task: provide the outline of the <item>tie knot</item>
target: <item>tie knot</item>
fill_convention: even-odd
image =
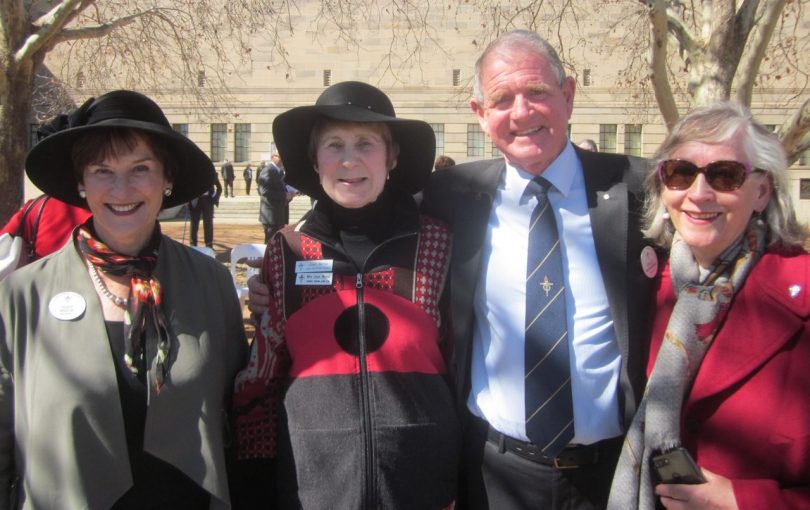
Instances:
[[[547,194],[548,190],[551,186],[551,183],[546,179],[542,177],[538,176],[529,182],[525,189],[524,194],[526,198],[533,196],[537,197],[539,199],[543,199]]]

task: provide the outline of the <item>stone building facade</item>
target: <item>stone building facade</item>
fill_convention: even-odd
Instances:
[[[170,82],[162,90],[143,90],[161,104],[174,126],[195,141],[217,163],[225,159],[235,162],[238,177],[245,164],[267,159],[273,150],[272,119],[291,107],[313,103],[327,85],[347,80],[367,81],[381,88],[391,97],[399,116],[424,120],[432,125],[437,136],[437,154],[446,154],[460,162],[500,155],[481,131],[468,106],[474,63],[484,47],[493,24],[484,23],[475,1],[458,4],[441,1],[430,3],[430,26],[414,32],[406,15],[394,16],[382,11],[370,12],[346,24],[353,41],[349,42],[318,14],[318,2],[304,1],[291,20],[296,30],[282,35],[287,59],[281,59],[270,37],[256,37],[249,59],[228,80],[229,103],[215,109],[200,107],[192,98],[177,93]],[[539,32],[557,47],[571,74],[577,80],[575,105],[569,128],[571,141],[591,138],[597,142],[600,150],[650,156],[667,133],[651,93],[636,83],[622,85],[621,75],[625,63],[647,49],[628,42],[627,31],[640,28],[604,27],[604,19],[620,19],[615,11],[638,2],[605,2],[600,10],[580,12],[576,34],[571,27],[560,25],[552,13],[535,20]],[[779,127],[807,96],[796,83],[772,82],[756,90],[751,109],[762,123]],[[800,215],[810,224],[810,153],[791,168],[791,189]],[[105,92],[77,84],[75,76],[60,76],[77,101]],[[210,86],[202,69],[197,79],[200,87]],[[52,70],[57,67],[58,52],[47,62]],[[810,32],[810,22],[801,21],[801,31]]]

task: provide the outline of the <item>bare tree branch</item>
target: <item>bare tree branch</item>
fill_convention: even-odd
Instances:
[[[785,0],[773,0],[765,2],[763,14],[754,26],[753,31],[748,43],[748,50],[742,58],[737,75],[737,90],[735,99],[742,104],[750,105],[752,100],[754,84],[771,41],[781,13],[785,6]],[[758,2],[746,2],[747,3],[755,4]]]
[[[85,39],[95,39],[103,37],[109,34],[116,29],[124,27],[132,23],[137,19],[152,14],[159,12],[155,8],[144,11],[123,17],[111,20],[104,24],[92,26],[85,26],[73,29],[65,29],[60,32],[53,38],[52,43],[56,44],[67,41]]]
[[[667,24],[669,32],[673,34],[678,42],[682,51],[689,55],[697,51],[698,45],[695,38],[681,17],[672,9],[667,6],[665,9]],[[670,2],[663,2],[662,3],[667,4]]]
[[[661,113],[669,131],[679,119],[679,114],[668,79],[667,66],[668,53],[667,46],[669,19],[667,8],[668,2],[661,0],[651,0],[647,2],[651,24],[652,39],[651,50],[651,59],[650,63],[651,69],[650,79],[653,84],[656,99]]]
[[[64,0],[48,12],[33,23],[34,26],[40,26],[39,30],[27,37],[19,49],[15,52],[14,59],[18,63],[29,59],[35,53],[52,46],[52,40],[72,19],[92,2],[89,0]]]

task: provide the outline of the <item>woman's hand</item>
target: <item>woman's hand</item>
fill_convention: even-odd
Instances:
[[[656,486],[655,493],[659,496],[664,507],[670,510],[734,510],[738,509],[730,480],[705,469],[700,469],[707,481],[702,484],[660,484]]]

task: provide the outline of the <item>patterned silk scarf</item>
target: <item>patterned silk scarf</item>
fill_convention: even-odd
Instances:
[[[130,292],[124,314],[124,360],[126,365],[133,374],[138,375],[140,366],[145,366],[147,336],[157,334],[156,375],[156,388],[159,394],[168,372],[168,357],[171,345],[171,338],[168,332],[167,321],[161,307],[161,285],[152,273],[157,263],[158,251],[161,238],[161,230],[157,222],[151,240],[138,256],[123,255],[112,250],[104,243],[97,238],[91,218],[77,229],[74,240],[77,248],[88,261],[107,274],[118,276],[128,276],[130,280]]]
[[[670,317],[662,344],[643,397],[626,437],[614,477],[608,505],[609,510],[654,510],[656,505],[650,457],[680,446],[680,420],[683,401],[692,384],[704,356],[727,313],[734,295],[764,251],[767,227],[758,217],[752,219],[745,234],[719,257],[704,280],[700,283],[700,271],[689,247],[676,232],[670,254],[670,264],[673,286],[677,299]]]

